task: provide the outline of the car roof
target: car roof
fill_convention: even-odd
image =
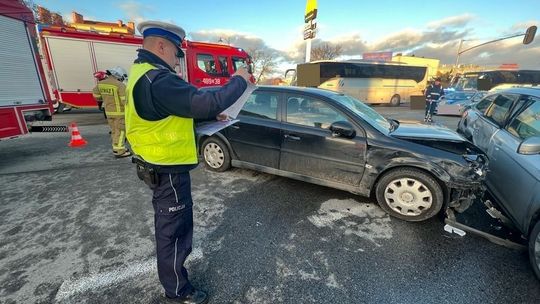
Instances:
[[[334,96],[343,95],[342,93],[337,92],[324,89],[308,87],[289,86],[267,85],[258,85],[259,88],[271,90],[275,91],[279,91],[289,93],[309,93],[321,95],[326,97],[330,97]]]
[[[499,91],[495,91],[492,93],[497,93],[497,94],[506,92],[507,93],[512,93],[528,95],[534,96],[540,98],[540,87],[511,87],[513,88],[504,89]]]
[[[270,85],[257,85],[257,89],[263,89],[267,90],[274,91],[289,93],[309,93],[327,97],[331,97],[335,96],[344,95],[343,93],[333,91],[325,89],[316,88],[308,87],[288,86]],[[219,90],[222,86],[209,86],[200,88],[200,90],[205,91],[215,91]]]

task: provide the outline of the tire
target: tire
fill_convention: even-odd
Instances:
[[[57,107],[55,112],[61,114],[59,113],[63,113],[65,108],[65,104],[60,102],[59,101],[58,107]]]
[[[400,95],[396,94],[392,96],[390,100],[390,105],[396,107],[400,105]]]
[[[533,269],[538,279],[540,279],[540,219],[535,225],[529,237],[529,258]]]
[[[205,139],[202,145],[202,153],[205,164],[208,169],[213,171],[220,172],[225,171],[230,168],[231,164],[231,159],[229,150],[227,146],[223,141],[216,137],[210,137]]]
[[[386,173],[381,177],[376,186],[376,197],[379,204],[390,215],[403,220],[414,222],[426,220],[436,215],[441,209],[444,201],[442,188],[439,184],[432,176],[414,168],[397,168]]]

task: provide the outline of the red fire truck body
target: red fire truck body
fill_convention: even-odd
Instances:
[[[21,1],[0,1],[0,36],[2,40],[0,46],[0,140],[17,136],[28,133],[27,121],[50,120],[53,109],[52,102],[45,78],[44,70],[42,66],[37,47],[37,34],[32,11],[25,6]]]
[[[82,108],[97,107],[97,103],[92,96],[92,89],[97,83],[93,76],[95,71],[104,71],[119,66],[129,72],[131,66],[137,55],[136,50],[142,46],[142,37],[127,34],[84,31],[71,27],[47,26],[41,25],[37,27],[40,34],[42,50],[44,55],[51,92],[59,102],[73,107]],[[184,41],[182,45],[185,55],[184,59],[180,63],[178,72],[183,79],[198,87],[224,85],[239,66],[251,64],[249,55],[243,50],[232,46],[219,44]]]

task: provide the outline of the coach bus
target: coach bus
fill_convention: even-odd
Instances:
[[[461,90],[482,90],[486,91],[492,89],[502,89],[518,85],[537,86],[540,82],[540,70],[492,70],[490,71],[467,72],[460,76],[451,87],[451,89],[460,91]]]
[[[299,86],[316,87],[344,93],[367,103],[378,104],[388,103],[397,107],[402,101],[409,101],[411,95],[422,95],[428,81],[427,66],[416,66],[394,62],[380,62],[360,60],[352,60],[348,61],[317,61],[297,65],[296,84]]]

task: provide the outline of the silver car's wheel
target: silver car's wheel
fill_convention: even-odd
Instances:
[[[533,269],[538,279],[540,279],[540,219],[535,225],[529,237],[529,258]]]
[[[385,195],[384,193],[385,200],[389,207],[394,211],[405,216],[418,216],[425,210],[429,209],[432,206],[433,198],[431,191],[421,182],[412,178],[402,178],[391,181],[385,189]]]
[[[534,258],[536,262],[535,262],[537,267],[540,268],[540,234],[538,234],[534,242]]]
[[[210,137],[204,141],[202,148],[203,148],[203,155],[205,163],[210,170],[217,171],[223,171],[227,170],[230,166],[230,155],[227,147],[219,138]]]
[[[431,175],[424,171],[414,168],[406,167],[404,168],[397,168],[384,173],[377,183],[375,190],[377,200],[381,208],[393,216],[408,221],[422,221],[430,218],[437,214],[441,209],[444,201],[443,190],[438,181]]]

